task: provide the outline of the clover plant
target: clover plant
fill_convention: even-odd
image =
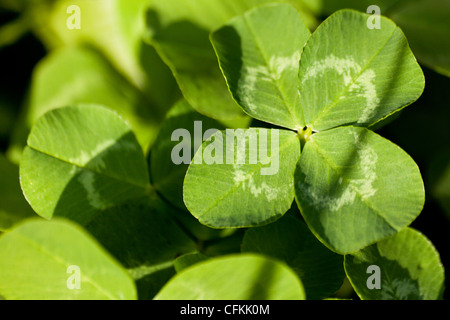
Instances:
[[[409,226],[421,212],[425,201],[424,183],[417,164],[403,149],[374,132],[405,107],[416,101],[424,91],[425,78],[402,30],[391,20],[380,16],[381,28],[367,28],[368,14],[346,9],[333,13],[311,33],[309,27],[316,23],[302,1],[214,1],[197,1],[154,0],[146,12],[147,32],[143,35],[173,75],[183,95],[171,108],[162,124],[158,124],[166,97],[160,99],[156,118],[138,102],[153,100],[141,92],[137,67],[129,71],[136,83],[132,84],[91,48],[61,51],[37,70],[42,95],[32,94],[34,106],[50,97],[54,87],[64,87],[65,80],[53,81],[49,69],[64,65],[64,61],[79,61],[83,75],[100,69],[102,83],[93,83],[92,90],[101,89],[101,99],[87,99],[93,93],[85,87],[77,100],[60,98],[64,105],[43,104],[46,112],[32,125],[18,168],[2,156],[0,160],[1,178],[8,186],[0,197],[0,299],[325,299],[334,296],[346,278],[360,299],[441,299],[445,274],[437,251],[424,235]],[[20,188],[14,177],[20,169]],[[108,78],[115,89],[107,85]]]

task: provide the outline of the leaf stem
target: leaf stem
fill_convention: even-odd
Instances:
[[[307,127],[302,128],[297,131],[297,134],[301,144],[301,150],[303,150],[304,146],[309,139],[314,133],[311,127],[305,126]]]

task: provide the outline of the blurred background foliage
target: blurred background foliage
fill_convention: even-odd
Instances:
[[[229,127],[246,127],[250,120],[237,109],[227,92],[207,37],[209,33],[234,15],[259,4],[278,1],[257,0],[0,0],[0,168],[1,172],[0,183],[0,216],[6,212],[17,211],[18,218],[33,214],[21,195],[18,179],[18,164],[30,128],[35,121],[48,110],[76,103],[93,103],[105,105],[121,114],[133,128],[144,150],[148,153],[157,137],[166,115],[182,96],[199,112],[216,120]],[[440,252],[444,266],[450,265],[449,237],[450,219],[450,0],[283,0],[295,5],[312,32],[328,15],[342,8],[351,8],[365,12],[370,5],[379,5],[382,14],[394,20],[404,31],[413,51],[424,70],[426,81],[425,91],[420,99],[378,130],[381,135],[398,144],[419,164],[425,182],[427,198],[424,210],[412,226],[426,234]],[[69,30],[67,20],[73,13],[66,11],[72,4],[81,8],[81,29]],[[236,247],[240,241],[231,241]]]

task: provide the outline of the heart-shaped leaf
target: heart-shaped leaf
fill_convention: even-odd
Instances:
[[[241,254],[216,258],[198,263],[176,275],[158,294],[154,299],[161,300],[303,300],[305,296],[301,282],[292,270],[282,263],[255,254]]]
[[[294,197],[293,176],[296,164],[300,155],[300,143],[295,133],[283,130],[251,128],[247,129],[219,131],[203,144],[201,149],[197,152],[188,170],[184,183],[184,201],[190,212],[203,224],[217,228],[227,228],[246,227],[262,225],[277,220],[290,208]]]
[[[403,33],[391,20],[381,17],[381,29],[369,29],[367,25],[368,15],[351,10],[341,10],[331,16],[319,26],[310,38],[304,50],[300,63],[299,84],[300,98],[307,126],[316,131],[320,131],[343,125],[369,126],[417,100],[424,90],[424,77],[422,71],[410,49]]]
[[[440,298],[444,283],[444,270],[437,251],[428,239],[418,231],[410,228],[406,229],[391,237],[370,246],[354,254],[345,256],[345,270],[355,290],[361,299],[374,300],[434,300]]]
[[[325,244],[333,250],[343,254],[355,252],[370,244],[392,235],[410,224],[421,212],[424,202],[424,186],[419,169],[413,160],[400,148],[367,129],[352,127],[343,127],[315,134],[307,141],[298,164],[295,176],[296,200],[304,218],[315,235]]]
[[[24,151],[20,166],[21,186],[28,201],[38,214],[48,219],[54,216],[64,216],[85,225],[92,217],[94,213],[121,204],[126,201],[143,195],[149,187],[147,168],[143,152],[129,126],[115,113],[105,108],[89,105],[84,105],[53,110],[44,115],[34,126],[28,138],[28,145]]]
[[[105,299],[136,299],[136,289],[133,281],[127,272],[105,251],[101,248],[93,238],[78,226],[68,221],[62,220],[44,221],[31,218],[0,237],[0,294],[7,299],[13,300],[70,299],[92,300]]]
[[[246,113],[257,119],[292,129],[303,128],[305,124],[300,106],[300,100],[297,86],[300,57],[304,46],[311,34],[294,7],[288,4],[273,4],[253,9],[234,19],[211,35],[211,40],[214,46],[222,69],[230,90],[238,104],[243,108]]]

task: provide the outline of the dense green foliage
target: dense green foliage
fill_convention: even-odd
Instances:
[[[432,162],[432,170],[424,176],[424,154],[405,152],[395,135],[383,137],[395,124],[402,123],[404,113],[413,114],[422,94],[428,99],[428,78],[450,76],[449,24],[443,11],[450,8],[448,0],[416,1],[242,0],[80,0],[75,11],[67,10],[73,3],[67,0],[1,1],[0,8],[19,17],[0,26],[0,53],[13,47],[30,30],[48,52],[32,69],[32,75],[20,115],[12,111],[15,103],[0,89],[0,137],[5,141],[0,158],[0,299],[234,299],[280,299],[295,300],[337,298],[372,299],[443,299],[445,272],[440,254],[416,220],[432,196],[447,212],[450,208],[449,142]],[[398,128],[402,135],[421,134],[428,122]],[[377,3],[383,16],[372,16],[365,11]],[[380,28],[369,28],[368,20],[379,19]],[[79,15],[80,28],[69,28]],[[441,95],[431,101],[443,107]]]

